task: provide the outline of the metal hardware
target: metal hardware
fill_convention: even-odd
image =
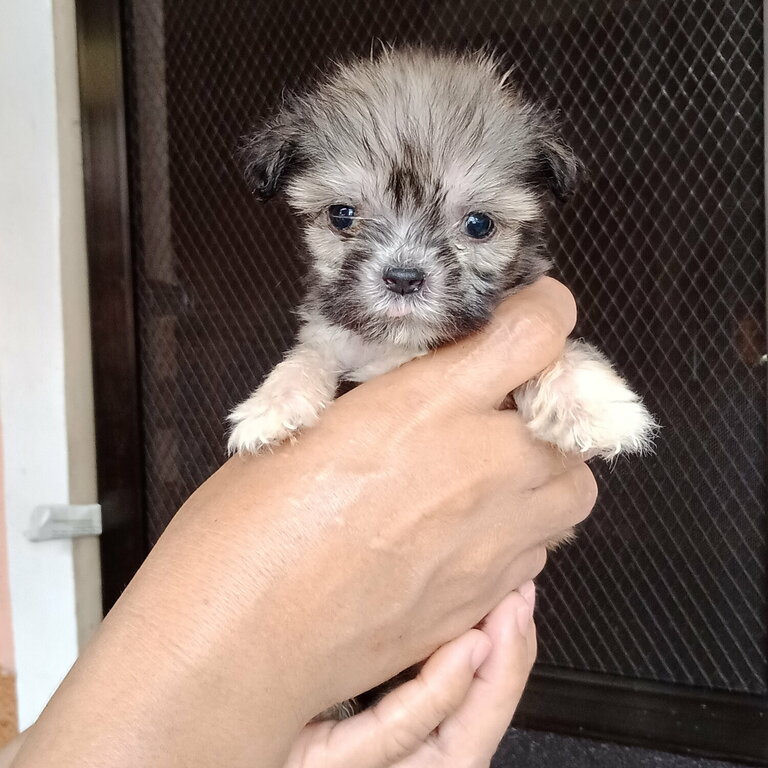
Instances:
[[[88,505],[42,505],[35,508],[32,513],[30,521],[30,528],[26,532],[26,536],[32,541],[39,541],[97,535],[102,535],[101,507],[98,503]]]

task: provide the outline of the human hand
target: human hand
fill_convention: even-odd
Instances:
[[[479,628],[472,629],[438,649],[426,663],[417,677],[392,691],[373,707],[347,720],[311,723],[303,729],[294,743],[285,768],[346,768],[353,765],[357,768],[487,768],[496,749],[516,710],[536,654],[536,637],[533,616],[535,590],[532,582],[528,582],[516,592],[511,593],[485,618]]]
[[[505,595],[541,570],[545,560],[545,543],[584,518],[595,501],[595,481],[580,457],[569,457],[533,439],[515,412],[497,410],[509,390],[558,357],[575,319],[572,298],[559,283],[546,279],[505,301],[487,330],[363,385],[331,405],[318,426],[306,431],[296,445],[284,446],[269,456],[231,461],[189,501],[208,509],[228,497],[255,498],[277,510],[289,500],[295,510],[288,528],[276,533],[281,558],[294,557],[297,550],[309,555],[307,560],[292,559],[291,576],[275,581],[280,605],[302,605],[301,625],[313,627],[310,638],[296,630],[305,646],[295,646],[298,658],[284,679],[313,677],[323,698],[315,712],[367,689],[420,660],[479,621]],[[323,669],[302,667],[301,661],[324,658]],[[272,569],[274,556],[269,552],[259,560],[260,568]],[[257,552],[263,533],[254,531],[253,552]],[[306,688],[292,692],[306,704]],[[300,596],[312,594],[311,606]],[[256,472],[268,473],[269,484]]]
[[[497,410],[507,393],[558,358],[576,319],[573,299],[562,285],[545,278],[505,301],[486,330],[367,383],[332,404],[318,425],[270,455],[231,459],[184,504],[43,714],[17,758],[18,768],[144,765],[160,768],[220,765],[235,768],[283,765],[296,735],[316,713],[387,680],[473,627],[513,590],[539,573],[545,561],[545,543],[588,515],[595,498],[594,478],[583,463],[533,440],[515,412]]]

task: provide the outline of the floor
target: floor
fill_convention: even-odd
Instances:
[[[510,728],[501,744],[492,764],[492,768],[578,768],[736,768],[735,764],[638,748],[543,732],[527,731]]]

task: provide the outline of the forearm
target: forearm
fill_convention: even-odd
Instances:
[[[19,734],[11,742],[0,748],[0,768],[11,768],[14,759],[29,734],[29,729]]]
[[[281,766],[293,737],[309,718],[329,706],[388,679],[478,623],[509,592],[538,573],[545,559],[543,543],[583,519],[594,502],[594,480],[582,462],[535,442],[516,414],[495,409],[507,393],[557,357],[570,326],[570,312],[559,312],[556,285],[544,283],[514,297],[487,332],[369,382],[331,405],[318,426],[303,433],[300,440],[257,458],[230,460],[186,502],[39,720],[17,758],[15,768],[116,766],[266,768]],[[536,309],[533,322],[528,318],[531,301]]]
[[[173,765],[280,766],[293,737],[302,725],[326,704],[317,694],[322,688],[319,664],[301,666],[303,658],[316,658],[320,650],[308,645],[318,638],[303,625],[302,617],[280,603],[290,596],[268,582],[279,573],[267,564],[276,554],[264,551],[275,537],[268,529],[275,521],[258,505],[243,498],[267,484],[256,473],[225,466],[233,492],[230,503],[217,509],[193,501],[183,508],[47,708],[16,763],[19,768],[50,765],[52,755],[58,767],[150,765],[156,768]],[[299,573],[290,584],[301,585]]]
[[[254,459],[234,458],[218,471],[181,509],[44,712],[13,768],[47,767],[54,758],[58,767],[150,765],[154,767],[220,765],[229,768],[282,765],[294,736],[313,715],[354,693],[362,672],[372,686],[407,665],[408,660],[377,676],[358,626],[365,614],[354,604],[357,625],[345,608],[347,582],[338,565],[338,553],[346,551],[345,563],[352,573],[363,573],[365,565],[350,562],[359,547],[349,548],[344,526],[357,506],[348,488],[340,497],[341,479],[331,467],[318,477],[327,457],[321,452],[304,462],[292,452],[279,452]],[[351,660],[346,675],[335,675],[344,658],[361,655],[367,659],[357,673]],[[329,610],[339,615],[338,621],[328,621]],[[392,660],[382,651],[382,664]]]

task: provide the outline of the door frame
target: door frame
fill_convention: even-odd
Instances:
[[[87,243],[90,293],[98,495],[102,510],[101,558],[103,603],[105,612],[111,608],[148,553],[144,514],[141,422],[130,221],[120,0],[76,0]]]
[[[140,396],[130,226],[123,76],[121,0],[77,0],[87,227],[90,276],[99,497],[102,508],[104,533],[101,542],[105,610],[110,608],[149,551],[144,522]],[[578,672],[537,665],[513,723],[518,726],[613,741],[647,748],[768,766],[768,697],[732,694],[600,674]]]

